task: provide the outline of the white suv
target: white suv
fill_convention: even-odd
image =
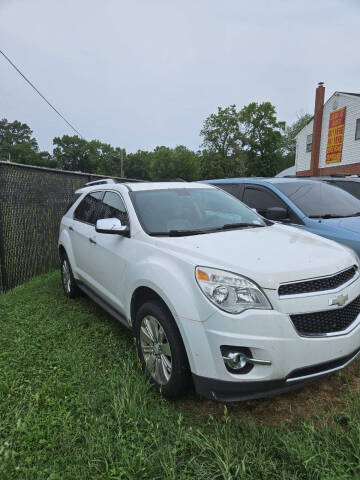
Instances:
[[[62,278],[65,294],[72,299],[81,289],[136,335],[138,354],[143,368],[152,383],[167,397],[175,397],[181,394],[192,379],[197,392],[209,398],[224,401],[254,398],[299,387],[323,375],[344,367],[354,359],[360,350],[360,293],[359,260],[352,251],[334,242],[294,228],[267,221],[229,194],[210,185],[180,183],[143,183],[102,185],[86,187],[77,192],[80,196],[62,219],[59,240]]]

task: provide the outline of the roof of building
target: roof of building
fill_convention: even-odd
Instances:
[[[294,165],[292,166],[287,168],[278,173],[275,177],[279,178],[280,177],[284,177],[288,175],[296,175],[296,166]]]
[[[338,92],[334,92],[339,94],[350,95],[360,97],[360,93],[347,92],[337,91]]]
[[[360,93],[348,92],[339,91],[335,91],[326,101],[324,104],[324,105],[330,101],[335,95],[348,95],[358,97],[360,97]],[[313,115],[311,118],[303,127],[298,133],[296,136],[297,137],[308,124],[312,121],[313,121]]]

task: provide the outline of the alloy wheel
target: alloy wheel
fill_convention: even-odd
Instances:
[[[66,292],[66,293],[70,293],[71,289],[71,277],[70,268],[69,264],[67,260],[64,260],[62,266],[62,277],[64,288]]]
[[[170,379],[172,371],[172,357],[170,345],[164,330],[159,321],[153,315],[146,315],[142,320],[140,328],[140,345],[145,362],[146,368],[148,372],[157,384],[164,385],[168,383]]]

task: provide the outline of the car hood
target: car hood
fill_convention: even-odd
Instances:
[[[280,283],[330,275],[342,270],[356,263],[355,255],[349,250],[337,243],[308,232],[304,232],[292,227],[276,224],[270,227],[241,229],[200,235],[180,237],[153,237],[155,242],[164,250],[168,249],[192,264],[218,268],[241,274],[252,279],[263,288],[276,289]]]
[[[336,227],[340,229],[343,229],[360,234],[360,217],[344,217],[346,218],[330,219],[322,219],[321,222],[322,223],[328,227]]]

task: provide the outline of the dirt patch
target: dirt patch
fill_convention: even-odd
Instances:
[[[176,401],[175,405],[179,408],[188,410],[200,416],[206,416],[210,415],[224,417],[224,406],[226,405],[228,417],[233,418],[254,420],[260,424],[277,425],[281,423],[291,423],[301,418],[312,419],[317,423],[325,423],[328,417],[338,411],[342,411],[346,406],[346,391],[360,392],[360,360],[353,363],[344,370],[326,377],[317,382],[298,390],[268,398],[241,402],[221,403],[203,399],[193,393]]]

